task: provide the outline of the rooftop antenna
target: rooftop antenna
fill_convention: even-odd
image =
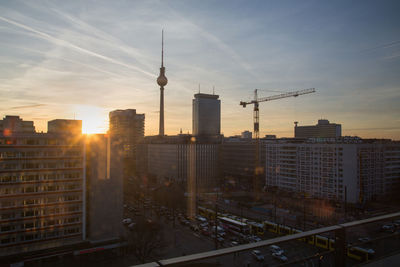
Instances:
[[[215,93],[215,86],[213,86],[213,96]]]
[[[200,82],[198,85],[198,91],[200,94]]]

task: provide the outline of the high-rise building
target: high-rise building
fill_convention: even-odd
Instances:
[[[0,133],[0,256],[16,254],[38,250],[79,243],[86,239],[85,178],[84,166],[85,168],[84,143],[79,125],[69,133],[52,125],[53,129],[52,133],[36,133],[32,122],[25,122],[17,116],[11,118],[16,123],[10,123],[9,115],[0,123],[4,129]]]
[[[86,202],[87,220],[86,218],[87,239],[92,242],[100,242],[116,240],[120,237],[123,230],[121,222],[123,218],[123,200],[122,179],[110,176],[109,169],[110,154],[109,147],[109,140],[108,135],[104,134],[89,135],[85,140],[86,146]]]
[[[295,122],[294,133],[295,138],[336,138],[341,137],[341,125],[339,124],[331,123],[327,120],[321,119],[322,120],[318,120],[318,124],[313,126],[298,126],[298,122]]]
[[[109,116],[110,120],[109,134],[110,142],[110,176],[114,179],[120,179],[123,181],[124,197],[124,203],[128,203],[130,198],[130,192],[133,192],[130,188],[131,182],[135,177],[137,173],[137,166],[136,162],[137,152],[137,144],[143,140],[144,136],[144,128],[145,114],[137,114],[135,109],[128,109],[126,110],[117,110],[110,112]]]
[[[194,95],[192,113],[192,127],[193,135],[198,136],[213,136],[220,135],[220,129],[221,111],[219,95],[199,93]]]

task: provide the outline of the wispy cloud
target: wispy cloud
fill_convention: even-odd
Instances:
[[[167,6],[173,15],[186,24],[193,28],[198,32],[199,32],[201,36],[218,47],[219,50],[229,56],[236,62],[249,74],[254,78],[258,78],[257,74],[254,71],[250,64],[247,63],[232,47],[232,46],[227,44],[215,35],[200,26],[192,21],[188,18],[184,16],[176,10],[172,8],[169,4],[168,6]]]
[[[146,71],[138,67],[131,65],[125,63],[109,57],[100,54],[81,47],[76,45],[72,43],[58,38],[24,24],[18,22],[4,17],[0,15],[0,20],[6,22],[35,34],[39,37],[54,44],[66,47],[91,56],[101,59],[114,64],[122,66],[129,69],[137,71],[148,76],[148,77],[155,78],[156,76],[152,73]]]
[[[400,45],[400,40],[396,41],[394,41],[386,43],[370,48],[365,49],[360,52],[368,52],[381,49],[385,49],[390,48],[395,46]]]
[[[10,108],[8,108],[12,110],[21,109],[34,108],[38,107],[45,106],[45,104],[32,104],[30,105],[16,106]]]

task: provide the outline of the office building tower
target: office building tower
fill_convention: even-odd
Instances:
[[[86,225],[87,239],[92,242],[101,242],[117,240],[121,236],[122,230],[123,210],[122,179],[110,176],[109,169],[110,154],[109,147],[109,139],[107,134],[96,134],[88,136],[85,141],[86,145],[86,196],[87,200],[86,205],[87,214]]]
[[[86,239],[85,178],[84,165],[85,167],[84,144],[81,132],[80,121],[76,125],[75,121],[64,121],[78,126],[69,132],[59,128],[49,122],[49,128],[53,128],[51,133],[36,133],[32,122],[25,122],[17,116],[7,116],[1,122],[3,129],[0,134],[0,256],[16,254],[38,250],[79,243]],[[15,123],[9,123],[11,118]]]
[[[221,111],[219,95],[199,93],[194,95],[192,110],[192,130],[194,136],[213,136],[220,135],[220,129]]]
[[[131,188],[132,184],[131,182],[136,178],[137,172],[137,166],[136,162],[137,152],[137,144],[143,140],[144,136],[144,128],[145,114],[137,114],[135,109],[128,109],[126,110],[117,110],[110,112],[109,116],[110,120],[109,134],[110,140],[110,176],[114,179],[120,179],[123,181],[124,197],[124,203],[128,203],[131,197],[130,192],[132,192]]]
[[[331,123],[327,120],[321,119],[322,120],[318,120],[318,124],[313,126],[298,126],[298,122],[295,122],[294,133],[295,138],[336,138],[341,137],[341,125],[339,124]]]

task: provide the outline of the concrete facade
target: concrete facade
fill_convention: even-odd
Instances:
[[[361,203],[379,197],[393,194],[394,188],[398,188],[400,181],[400,144],[394,142],[382,143],[357,140],[353,143],[334,142],[330,143],[270,143],[266,144],[266,185],[270,187],[276,187],[280,189],[302,193],[310,196],[341,201],[345,200],[345,190],[347,190],[347,201],[351,203]]]

